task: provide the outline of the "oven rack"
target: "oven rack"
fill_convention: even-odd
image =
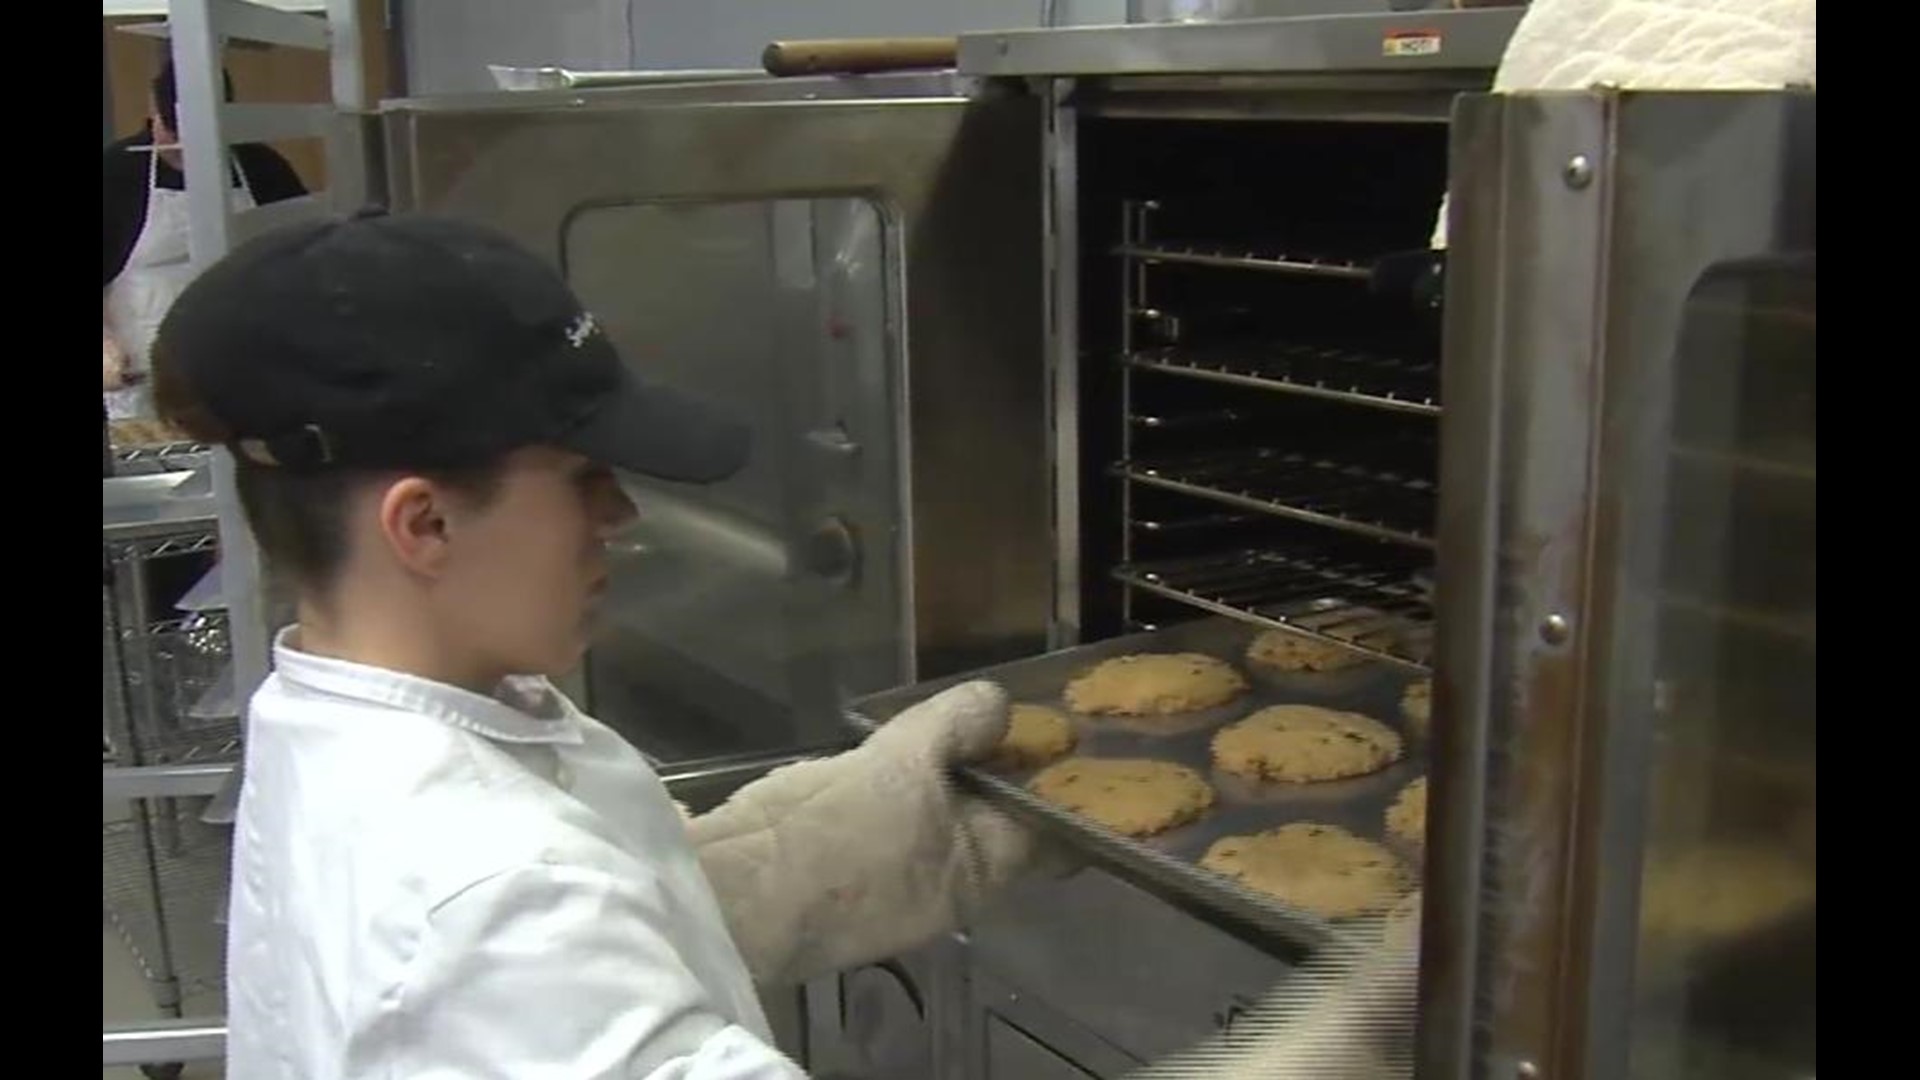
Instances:
[[[1226,505],[1425,549],[1432,549],[1437,498],[1434,484],[1426,479],[1311,454],[1262,449],[1228,454],[1123,462],[1114,471],[1125,480]]]
[[[1321,326],[1311,340],[1267,341],[1239,330],[1181,342],[1181,320],[1162,315],[1160,267],[1186,266],[1371,284],[1376,266],[1353,246],[1304,252],[1278,239],[1255,237],[1218,243],[1153,235],[1160,203],[1133,199],[1123,203],[1119,242],[1110,249],[1120,262],[1119,344],[1121,446],[1108,470],[1121,484],[1119,559],[1108,575],[1122,585],[1120,624],[1136,624],[1135,597],[1156,596],[1185,606],[1313,638],[1401,667],[1423,670],[1431,651],[1432,603],[1412,577],[1432,567],[1437,506],[1429,428],[1397,429],[1343,448],[1310,439],[1297,448],[1274,444],[1254,398],[1276,393],[1405,417],[1439,415],[1438,363],[1375,354],[1373,328],[1355,325],[1351,337],[1328,341]],[[1156,535],[1193,548],[1213,525],[1232,530],[1264,520],[1306,524],[1326,537],[1276,550],[1242,532],[1221,552],[1174,560],[1138,551],[1134,541]],[[1237,389],[1248,398],[1204,413],[1156,414],[1157,382],[1183,379]],[[1157,490],[1218,509],[1190,525],[1140,514]],[[1151,315],[1172,323],[1173,339],[1136,337],[1137,321]],[[1261,441],[1229,450],[1195,451],[1242,436]],[[1276,426],[1293,439],[1298,425],[1282,421]]]
[[[1350,259],[1232,246],[1134,240],[1116,245],[1112,254],[1149,265],[1158,264],[1181,265],[1361,281],[1371,281],[1373,274],[1370,264]]]
[[[1210,613],[1299,634],[1410,670],[1427,671],[1431,652],[1433,613],[1431,600],[1416,578],[1429,566],[1407,558],[1354,558],[1322,553],[1252,549],[1201,558],[1121,564],[1112,575],[1127,586]]]
[[[1131,522],[1133,530],[1149,535],[1172,537],[1216,529],[1245,527],[1263,521],[1265,516],[1257,513],[1238,513],[1227,511],[1214,514],[1196,515],[1137,517]]]
[[[1428,361],[1411,360],[1358,350],[1274,343],[1195,348],[1166,347],[1135,351],[1125,359],[1132,368],[1186,378],[1335,401],[1410,414],[1436,416],[1441,412],[1437,394],[1438,364]]]

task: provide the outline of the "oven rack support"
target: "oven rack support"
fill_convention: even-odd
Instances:
[[[1178,265],[1368,282],[1373,268],[1353,261],[1163,242],[1153,235],[1154,200],[1123,202],[1120,241],[1112,250],[1120,262],[1119,347],[1121,370],[1120,459],[1109,470],[1121,486],[1120,561],[1110,575],[1121,587],[1122,625],[1139,625],[1138,597],[1153,596],[1199,610],[1307,637],[1402,668],[1425,672],[1431,656],[1432,602],[1415,578],[1431,569],[1435,494],[1432,481],[1304,455],[1255,450],[1232,458],[1150,461],[1137,452],[1138,431],[1168,427],[1172,420],[1138,417],[1136,379],[1142,374],[1203,380],[1258,392],[1284,393],[1409,415],[1438,416],[1437,367],[1347,350],[1271,341],[1252,348],[1145,348],[1135,335],[1138,314],[1157,311],[1152,285],[1159,266]],[[1137,489],[1154,489],[1243,513],[1292,520],[1330,532],[1385,542],[1373,560],[1330,560],[1304,550],[1250,550],[1175,562],[1139,561],[1136,539],[1169,531],[1166,521],[1137,521]],[[1240,521],[1215,513],[1211,521]]]
[[[1275,252],[1243,251],[1231,248],[1189,245],[1130,242],[1115,247],[1114,253],[1130,261],[1151,265],[1170,264],[1363,281],[1372,280],[1372,267],[1355,261]]]
[[[1114,471],[1127,482],[1159,488],[1229,506],[1428,550],[1434,548],[1433,527],[1436,510],[1436,491],[1430,480],[1381,472],[1366,467],[1304,454],[1256,451],[1232,456],[1122,462]]]
[[[1330,559],[1324,556],[1253,550],[1197,559],[1121,565],[1112,575],[1125,586],[1213,614],[1299,635],[1411,671],[1428,672],[1431,655],[1433,613],[1430,599],[1415,578],[1417,571],[1405,567],[1386,569],[1375,564]]]
[[[1438,365],[1353,350],[1275,343],[1257,346],[1190,349],[1178,347],[1151,348],[1127,354],[1124,362],[1138,370],[1265,391],[1320,399],[1413,415],[1438,416],[1442,411],[1437,399]]]

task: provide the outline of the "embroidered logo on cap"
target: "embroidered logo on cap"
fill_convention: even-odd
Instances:
[[[597,324],[591,313],[583,312],[567,327],[565,335],[571,347],[580,348],[598,329]]]

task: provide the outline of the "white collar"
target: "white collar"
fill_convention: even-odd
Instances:
[[[298,626],[289,626],[277,633],[274,643],[275,672],[283,681],[326,694],[383,705],[422,714],[495,741],[524,744],[582,744],[583,738],[576,711],[544,677],[516,676],[503,681],[493,697],[420,677],[303,652],[288,643]]]

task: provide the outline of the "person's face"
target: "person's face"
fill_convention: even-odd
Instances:
[[[490,499],[479,500],[454,493],[440,495],[432,543],[424,547],[428,599],[436,626],[466,666],[488,674],[562,674],[577,665],[588,644],[596,610],[608,578],[605,543],[634,518],[634,507],[617,485],[613,471],[567,451],[531,447],[510,455]]]
[[[148,104],[149,121],[156,144],[176,144],[178,140],[177,134],[167,124],[163,117],[157,101],[149,91]]]

